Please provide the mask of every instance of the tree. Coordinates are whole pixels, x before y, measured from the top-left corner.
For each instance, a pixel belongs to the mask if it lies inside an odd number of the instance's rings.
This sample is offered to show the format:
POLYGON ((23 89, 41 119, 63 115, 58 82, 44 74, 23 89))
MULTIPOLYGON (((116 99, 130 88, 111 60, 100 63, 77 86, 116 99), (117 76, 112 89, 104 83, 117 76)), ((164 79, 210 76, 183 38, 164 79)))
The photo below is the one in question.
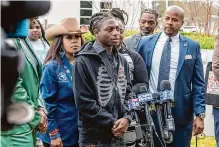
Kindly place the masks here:
POLYGON ((185 11, 185 21, 188 22, 192 22, 192 25, 196 26, 196 28, 199 33, 203 33, 207 35, 209 35, 213 34, 216 29, 218 28, 219 24, 218 20, 219 18, 218 9, 217 5, 218 7, 217 1, 211 0, 204 0, 196 1, 186 0, 188 1, 181 2, 177 2, 179 6, 181 6, 185 11))

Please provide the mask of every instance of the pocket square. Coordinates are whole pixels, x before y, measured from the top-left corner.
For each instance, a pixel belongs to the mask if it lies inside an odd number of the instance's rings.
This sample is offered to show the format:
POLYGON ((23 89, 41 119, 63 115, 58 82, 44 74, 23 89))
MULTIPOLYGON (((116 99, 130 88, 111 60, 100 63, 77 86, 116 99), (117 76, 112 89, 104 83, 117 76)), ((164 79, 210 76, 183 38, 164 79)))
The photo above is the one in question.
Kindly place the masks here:
POLYGON ((186 55, 185 57, 185 61, 186 60, 192 59, 192 56, 190 55, 186 55))

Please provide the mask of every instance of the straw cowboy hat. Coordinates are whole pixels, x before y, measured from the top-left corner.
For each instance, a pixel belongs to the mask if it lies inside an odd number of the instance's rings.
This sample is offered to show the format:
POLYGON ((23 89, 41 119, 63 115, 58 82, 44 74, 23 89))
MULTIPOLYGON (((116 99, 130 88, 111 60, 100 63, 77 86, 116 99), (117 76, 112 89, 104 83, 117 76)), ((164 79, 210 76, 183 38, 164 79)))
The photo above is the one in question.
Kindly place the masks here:
POLYGON ((66 18, 61 21, 60 24, 55 25, 47 29, 45 33, 45 37, 49 40, 53 40, 56 36, 60 35, 64 35, 79 34, 77 33, 81 34, 86 33, 88 30, 86 26, 81 26, 81 29, 77 19, 74 17, 72 18, 66 18))

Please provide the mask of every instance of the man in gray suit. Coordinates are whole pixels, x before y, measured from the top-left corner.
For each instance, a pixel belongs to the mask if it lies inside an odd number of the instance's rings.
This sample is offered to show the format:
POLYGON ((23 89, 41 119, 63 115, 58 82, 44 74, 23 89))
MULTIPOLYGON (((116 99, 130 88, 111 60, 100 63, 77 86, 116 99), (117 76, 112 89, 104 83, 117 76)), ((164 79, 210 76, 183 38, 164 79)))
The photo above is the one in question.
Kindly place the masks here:
POLYGON ((124 40, 124 42, 126 46, 127 49, 132 49, 136 50, 140 41, 142 36, 145 36, 153 34, 154 31, 157 26, 158 22, 157 23, 158 15, 155 10, 149 9, 145 9, 141 14, 139 21, 140 32, 137 33, 132 36, 129 37, 124 40))

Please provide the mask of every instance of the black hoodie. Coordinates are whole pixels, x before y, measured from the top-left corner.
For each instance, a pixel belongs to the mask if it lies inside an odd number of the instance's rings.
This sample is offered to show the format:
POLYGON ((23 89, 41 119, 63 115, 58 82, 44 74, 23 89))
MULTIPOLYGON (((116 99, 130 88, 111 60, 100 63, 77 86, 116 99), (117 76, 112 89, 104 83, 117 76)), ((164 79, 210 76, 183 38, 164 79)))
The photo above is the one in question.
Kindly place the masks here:
POLYGON ((130 121, 130 112, 128 108, 127 98, 126 96, 130 89, 131 88, 127 88, 130 84, 129 68, 126 59, 122 55, 117 52, 116 48, 113 49, 118 56, 118 73, 114 74, 111 68, 109 61, 98 53, 96 51, 93 46, 94 42, 89 42, 82 46, 80 51, 75 54, 75 62, 73 68, 73 89, 75 97, 76 105, 79 111, 79 118, 78 122, 79 128, 79 142, 82 143, 110 143, 113 137, 112 130, 115 121, 121 118, 128 118, 130 121), (117 75, 115 79, 115 75, 117 75))

